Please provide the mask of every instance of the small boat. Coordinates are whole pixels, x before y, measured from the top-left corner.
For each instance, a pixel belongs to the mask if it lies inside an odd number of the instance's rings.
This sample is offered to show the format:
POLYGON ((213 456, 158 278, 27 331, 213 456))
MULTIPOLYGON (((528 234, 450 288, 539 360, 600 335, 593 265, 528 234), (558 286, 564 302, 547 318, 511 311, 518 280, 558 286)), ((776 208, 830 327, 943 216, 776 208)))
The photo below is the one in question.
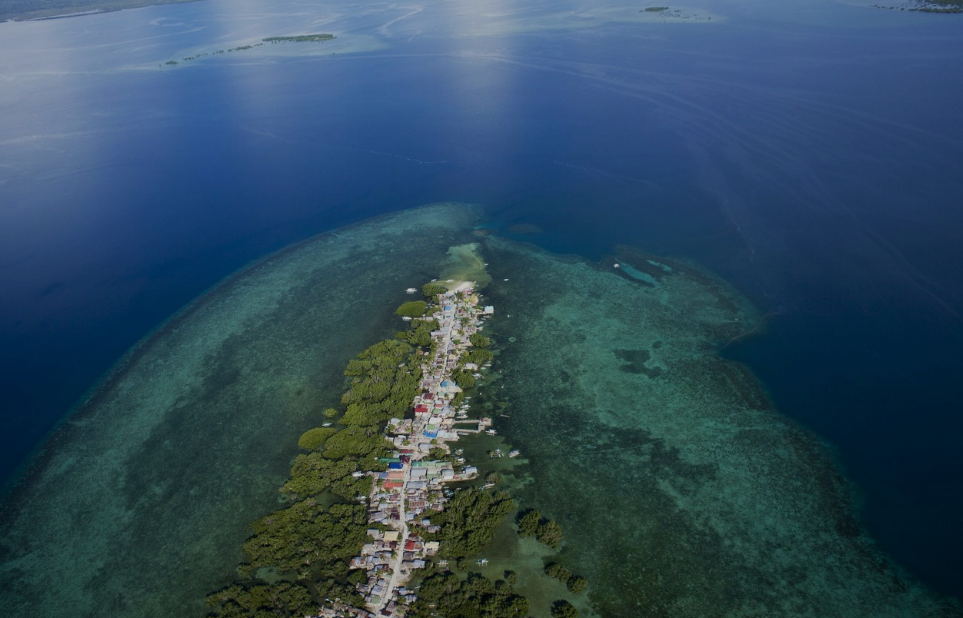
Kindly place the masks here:
POLYGON ((322 427, 329 427, 333 424, 330 422, 327 422, 323 423, 322 427))
POLYGON ((517 450, 512 450, 508 453, 508 457, 512 458, 516 457, 520 455, 520 451, 516 449, 517 450))
POLYGON ((493 436, 497 434, 497 431, 494 429, 488 429, 487 431, 486 429, 486 434, 493 436))

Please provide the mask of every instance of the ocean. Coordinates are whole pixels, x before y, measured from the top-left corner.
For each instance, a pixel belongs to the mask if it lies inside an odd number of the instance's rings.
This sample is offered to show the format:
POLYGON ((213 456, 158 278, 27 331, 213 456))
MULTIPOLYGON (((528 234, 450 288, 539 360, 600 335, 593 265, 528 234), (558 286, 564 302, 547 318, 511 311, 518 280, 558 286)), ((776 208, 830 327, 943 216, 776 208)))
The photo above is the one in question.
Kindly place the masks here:
POLYGON ((31 456, 120 357, 178 310, 235 271, 283 247, 336 228, 425 203, 450 200, 481 205, 492 228, 550 251, 606 264, 622 245, 698 264, 735 285, 764 316, 757 332, 719 345, 725 357, 746 363, 762 381, 779 411, 819 435, 852 485, 862 523, 885 551, 914 576, 941 593, 963 597, 963 501, 955 490, 963 457, 955 441, 963 432, 955 378, 962 374, 963 248, 963 117, 959 112, 963 50, 958 17, 882 10, 825 2, 690 4, 677 19, 638 21, 638 7, 569 3, 430 3, 417 7, 207 1, 72 18, 0 25, 0 382, 3 394, 0 477, 8 488, 22 476, 31 456), (329 31, 340 37, 308 52, 289 44, 226 52, 271 35, 329 31), (539 234, 512 233, 519 223, 539 227, 539 234))

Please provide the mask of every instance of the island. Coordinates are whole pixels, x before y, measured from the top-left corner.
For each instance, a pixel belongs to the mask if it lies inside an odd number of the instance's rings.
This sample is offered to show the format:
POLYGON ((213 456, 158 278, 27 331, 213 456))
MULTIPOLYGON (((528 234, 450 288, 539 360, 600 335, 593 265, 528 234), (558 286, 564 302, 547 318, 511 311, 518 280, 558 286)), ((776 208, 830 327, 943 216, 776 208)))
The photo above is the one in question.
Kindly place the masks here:
MULTIPOLYGON (((500 479, 496 473, 479 480, 479 470, 450 445, 463 436, 483 433, 495 435, 490 416, 471 417, 472 393, 492 363, 491 340, 480 333, 495 307, 483 304, 473 282, 449 280, 442 284, 434 280, 420 288, 424 299, 405 302, 394 313, 409 326, 393 338, 374 344, 349 362, 344 372, 347 381, 340 408, 329 408, 322 413, 325 423, 304 433, 297 443, 304 452, 295 459, 290 478, 279 490, 291 505, 259 519, 243 548, 247 561, 237 569, 243 580, 208 596, 213 618, 257 616, 266 611, 285 616, 318 616, 323 618, 428 617, 441 611, 450 616, 473 615, 483 607, 491 618, 525 618, 530 602, 513 588, 514 572, 495 582, 470 569, 488 564, 488 559, 473 557, 493 540, 497 526, 518 507, 508 493, 493 489, 500 479)), ((556 550, 562 542, 562 528, 531 508, 516 518, 519 537, 534 536, 539 542, 556 550)), ((566 584, 570 592, 580 593, 589 582, 554 563, 544 574, 566 584)), ((577 616, 577 610, 566 600, 558 600, 552 607, 553 616, 577 616)), ((502 457, 500 448, 489 456, 502 457)))
POLYGON ((328 33, 321 33, 317 34, 313 34, 289 36, 275 36, 264 38, 263 41, 272 43, 285 42, 322 42, 337 38, 333 35, 328 33))

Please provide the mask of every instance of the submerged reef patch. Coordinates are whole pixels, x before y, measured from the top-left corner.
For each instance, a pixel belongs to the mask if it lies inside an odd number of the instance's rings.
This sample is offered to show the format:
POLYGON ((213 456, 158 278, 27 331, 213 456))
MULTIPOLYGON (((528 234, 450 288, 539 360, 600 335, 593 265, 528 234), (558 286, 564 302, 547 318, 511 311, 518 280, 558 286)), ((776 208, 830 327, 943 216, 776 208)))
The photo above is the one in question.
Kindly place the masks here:
POLYGON ((431 278, 450 246, 470 241, 477 213, 464 205, 439 204, 373 220, 309 240, 263 260, 228 279, 173 319, 132 352, 47 443, 20 487, 4 501, 0 519, 0 590, 4 617, 202 616, 205 594, 233 580, 238 548, 248 535, 247 523, 278 507, 278 487, 288 475, 292 445, 305 430, 317 424, 324 403, 341 394, 343 366, 358 349, 393 333, 398 320, 390 310, 406 299, 405 288, 431 278))
POLYGON ((507 318, 498 323, 516 338, 499 356, 503 397, 510 403, 501 433, 526 455, 530 480, 513 490, 521 503, 533 506, 565 527, 567 540, 560 557, 589 577, 592 608, 600 616, 708 616, 857 617, 958 615, 959 608, 918 585, 892 564, 858 525, 850 491, 825 446, 813 434, 778 413, 755 377, 743 366, 718 356, 719 344, 757 327, 760 319, 754 309, 725 282, 697 266, 620 246, 617 257, 658 284, 628 276, 607 260, 603 267, 491 236, 485 242, 497 278, 486 292, 507 318))

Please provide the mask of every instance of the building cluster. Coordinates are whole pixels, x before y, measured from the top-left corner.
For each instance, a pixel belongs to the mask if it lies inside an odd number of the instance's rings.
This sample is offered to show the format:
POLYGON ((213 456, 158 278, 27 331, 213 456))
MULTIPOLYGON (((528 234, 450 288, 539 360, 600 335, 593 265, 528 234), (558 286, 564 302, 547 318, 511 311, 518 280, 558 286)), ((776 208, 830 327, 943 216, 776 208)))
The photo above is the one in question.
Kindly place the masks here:
POLYGON ((385 472, 372 473, 375 481, 369 499, 369 541, 351 562, 350 568, 363 570, 367 576, 356 586, 366 602, 366 608, 330 607, 323 610, 321 616, 402 617, 416 596, 404 586, 415 570, 425 568, 428 559, 439 551, 439 542, 425 539, 440 530, 424 515, 429 511, 442 511, 451 492, 444 484, 476 478, 479 472, 455 452, 453 458, 448 443, 458 440, 460 434, 482 432, 491 425, 491 418, 468 419, 469 397, 463 397, 457 406, 454 401, 461 390, 451 378, 454 371, 460 368, 477 372, 480 368, 471 364, 458 364, 471 345, 469 337, 480 329, 485 317, 493 313, 493 307, 478 308, 478 298, 469 287, 437 295, 436 311, 425 319, 438 321, 438 328, 431 333, 435 353, 423 363, 421 392, 412 403, 412 418, 389 420, 386 437, 396 449, 392 457, 381 459, 388 466, 385 472))

